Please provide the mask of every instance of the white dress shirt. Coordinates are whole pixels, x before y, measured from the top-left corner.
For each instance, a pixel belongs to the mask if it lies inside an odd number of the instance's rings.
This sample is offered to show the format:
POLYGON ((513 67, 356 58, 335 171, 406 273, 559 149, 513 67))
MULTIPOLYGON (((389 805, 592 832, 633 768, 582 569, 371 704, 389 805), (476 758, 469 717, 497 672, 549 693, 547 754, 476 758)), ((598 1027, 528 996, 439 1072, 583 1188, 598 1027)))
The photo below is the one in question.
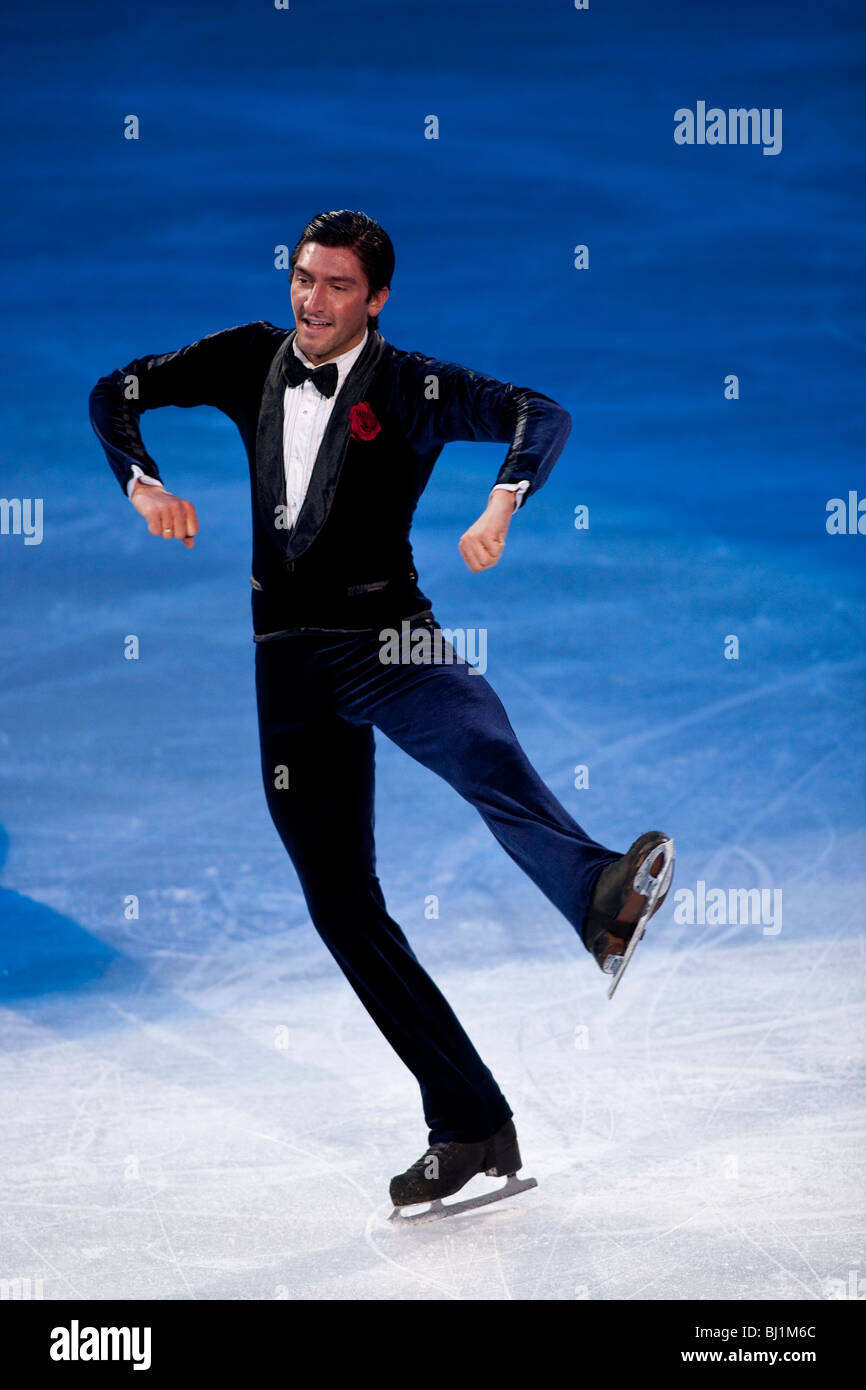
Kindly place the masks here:
MULTIPOLYGON (((297 386, 284 388, 283 450, 286 489, 288 529, 295 524, 307 493, 317 455, 338 394, 349 372, 362 352, 370 332, 366 329, 362 340, 346 352, 328 360, 337 366, 338 376, 337 388, 331 397, 324 396, 310 379, 297 386)), ((528 479, 516 483, 495 485, 491 490, 507 490, 516 494, 515 510, 520 506, 529 484, 528 479)), ((130 498, 138 477, 147 485, 165 486, 144 473, 137 464, 132 464, 132 476, 127 485, 127 492, 130 498)), ((312 363, 293 340, 292 347, 296 355, 307 368, 322 365, 312 363)))
MULTIPOLYGON (((286 487, 287 513, 287 529, 295 524, 308 489, 318 451, 338 395, 350 370, 360 355, 367 341, 368 332, 365 328, 364 337, 356 346, 329 361, 337 366, 338 378, 336 390, 331 397, 323 396, 309 378, 299 386, 286 388, 284 392, 283 453, 286 487)), ((295 354, 306 367, 313 367, 325 364, 314 364, 292 341, 295 354)))

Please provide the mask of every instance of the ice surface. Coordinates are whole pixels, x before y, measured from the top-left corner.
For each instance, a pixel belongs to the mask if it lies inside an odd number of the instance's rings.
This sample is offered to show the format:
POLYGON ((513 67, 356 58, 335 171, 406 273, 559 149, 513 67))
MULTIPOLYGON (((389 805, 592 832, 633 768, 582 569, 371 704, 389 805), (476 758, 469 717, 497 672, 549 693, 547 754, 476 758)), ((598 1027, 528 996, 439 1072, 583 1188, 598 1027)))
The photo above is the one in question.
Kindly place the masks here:
MULTIPOLYGON (((240 943, 224 921, 201 956, 154 948, 149 981, 122 980, 124 969, 112 964, 98 987, 60 1005, 4 1012, 4 1269, 43 1280, 45 1298, 129 1298, 816 1298, 860 1266, 863 1119, 855 1094, 863 1002, 861 948, 840 934, 821 944, 782 942, 646 945, 616 1003, 603 1002, 594 969, 546 940, 543 960, 487 960, 481 928, 463 929, 468 969, 440 968, 437 977, 506 1090, 517 1117, 525 1167, 540 1187, 505 1204, 408 1231, 388 1225, 387 1179, 419 1155, 425 1144, 412 1083, 340 979, 333 979, 310 927, 240 943)), ((478 1177, 464 1195, 498 1184, 478 1177)))
POLYGON ((540 1187, 497 1207, 410 1232, 388 1227, 387 1180, 421 1154, 427 1142, 416 1085, 368 1019, 315 934, 258 789, 247 631, 209 641, 207 607, 176 633, 144 610, 169 611, 173 587, 121 600, 111 637, 80 624, 85 653, 54 664, 21 637, 15 682, 5 682, 6 786, 17 790, 1 903, 7 999, 0 1011, 4 1273, 42 1279, 45 1298, 817 1298, 859 1266, 862 1237, 863 842, 857 829, 858 672, 823 595, 786 583, 796 624, 773 599, 762 600, 775 656, 766 675, 724 669, 716 652, 697 657, 703 627, 686 623, 687 611, 731 601, 707 557, 704 585, 689 590, 654 557, 657 587, 671 586, 656 642, 632 625, 641 660, 618 674, 615 635, 598 633, 595 659, 585 648, 581 629, 601 627, 604 600, 588 570, 579 622, 549 638, 491 623, 491 678, 535 762, 575 815, 615 847, 654 822, 678 837, 678 887, 781 887, 782 926, 677 924, 671 898, 654 921, 616 998, 565 922, 499 849, 478 817, 452 790, 379 739, 379 865, 389 904, 496 1075, 515 1113, 525 1166, 540 1187), (118 655, 124 630, 141 631, 156 651, 133 667, 118 655), (810 627, 821 662, 803 666, 797 654, 810 627), (590 764, 590 789, 569 787, 575 762, 590 764), (139 896, 139 920, 124 920, 125 896, 139 896), (424 918, 427 895, 439 895, 439 919, 424 918))
MULTIPOLYGON (((9 840, 0 886, 0 1280, 38 1280, 45 1299, 819 1299, 866 1280, 863 1119, 863 538, 826 535, 825 500, 865 486, 860 415, 864 329, 849 287, 858 256, 856 99, 845 19, 787 4, 783 62, 775 6, 752 6, 749 34, 720 39, 717 15, 686 5, 665 25, 644 5, 619 5, 614 27, 561 7, 466 6, 442 3, 432 30, 384 6, 335 12, 321 64, 296 72, 266 17, 215 4, 201 24, 155 9, 135 38, 139 86, 127 91, 114 14, 92 6, 74 22, 22 16, 13 36, 11 213, 3 225, 7 332, 1 493, 46 499, 42 545, 0 536, 0 818, 9 840), (345 205, 379 216, 397 243, 398 273, 381 327, 391 341, 546 391, 572 410, 575 431, 549 482, 515 519, 502 564, 481 577, 463 569, 456 540, 481 509, 505 448, 451 445, 439 460, 414 532, 419 572, 443 625, 486 628, 488 674, 534 764, 577 819, 614 848, 655 826, 677 838, 675 888, 781 891, 782 923, 678 923, 673 896, 654 920, 615 999, 573 933, 450 788, 379 740, 377 840, 386 899, 511 1101, 531 1191, 503 1205, 409 1231, 389 1225, 388 1181, 427 1146, 417 1086, 369 1020, 314 932, 259 788, 253 703, 247 469, 233 425, 209 410, 146 415, 144 437, 168 481, 196 502, 202 530, 193 552, 149 538, 111 476, 85 417, 95 378, 132 358, 259 316, 291 327, 284 280, 271 269, 273 252, 322 207, 345 205), (670 136, 673 107, 710 93, 785 109, 786 148, 776 159, 751 149, 677 150, 670 136), (148 139, 130 149, 114 126, 142 98, 148 139), (437 146, 418 133, 429 102, 444 115, 437 146), (571 247, 591 243, 590 275, 571 270, 571 247), (726 373, 741 376, 741 401, 723 400, 726 373), (574 531, 577 503, 590 505, 590 530, 574 531), (140 660, 122 659, 127 634, 140 637, 140 660), (726 635, 739 635, 740 660, 723 659, 726 635), (322 160, 289 158, 312 140, 322 160)), ((291 9, 293 34, 314 36, 315 19, 291 9)))

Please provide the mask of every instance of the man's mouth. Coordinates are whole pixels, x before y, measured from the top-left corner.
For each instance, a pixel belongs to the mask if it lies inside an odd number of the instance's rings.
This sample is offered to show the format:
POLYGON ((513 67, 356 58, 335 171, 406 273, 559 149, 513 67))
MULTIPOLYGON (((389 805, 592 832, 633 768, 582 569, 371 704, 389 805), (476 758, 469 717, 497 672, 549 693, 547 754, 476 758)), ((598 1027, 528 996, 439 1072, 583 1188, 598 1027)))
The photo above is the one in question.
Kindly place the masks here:
POLYGON ((313 319, 306 316, 302 316, 302 321, 305 326, 314 330, 331 326, 329 321, 318 319, 313 319))

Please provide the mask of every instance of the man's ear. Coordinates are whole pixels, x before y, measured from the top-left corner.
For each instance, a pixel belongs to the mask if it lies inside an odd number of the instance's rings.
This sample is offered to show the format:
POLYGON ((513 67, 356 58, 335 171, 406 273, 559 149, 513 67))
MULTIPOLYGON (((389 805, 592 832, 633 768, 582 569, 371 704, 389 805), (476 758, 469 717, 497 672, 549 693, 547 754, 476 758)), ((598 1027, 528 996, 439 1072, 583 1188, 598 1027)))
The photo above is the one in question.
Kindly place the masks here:
POLYGON ((387 286, 371 296, 367 303, 368 311, 369 315, 373 317, 378 315, 383 307, 389 296, 389 290, 387 286))

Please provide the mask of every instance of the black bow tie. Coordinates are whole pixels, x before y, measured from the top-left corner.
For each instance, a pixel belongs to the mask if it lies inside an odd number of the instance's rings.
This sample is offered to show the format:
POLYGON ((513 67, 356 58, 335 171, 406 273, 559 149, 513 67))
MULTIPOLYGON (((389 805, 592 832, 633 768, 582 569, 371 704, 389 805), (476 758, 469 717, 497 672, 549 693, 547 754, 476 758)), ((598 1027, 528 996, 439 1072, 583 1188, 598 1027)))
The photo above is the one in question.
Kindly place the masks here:
POLYGON ((335 363, 327 363, 315 368, 307 368, 292 348, 284 355, 283 368, 283 377, 289 388, 300 385, 310 379, 324 397, 333 397, 338 383, 338 369, 335 363))

